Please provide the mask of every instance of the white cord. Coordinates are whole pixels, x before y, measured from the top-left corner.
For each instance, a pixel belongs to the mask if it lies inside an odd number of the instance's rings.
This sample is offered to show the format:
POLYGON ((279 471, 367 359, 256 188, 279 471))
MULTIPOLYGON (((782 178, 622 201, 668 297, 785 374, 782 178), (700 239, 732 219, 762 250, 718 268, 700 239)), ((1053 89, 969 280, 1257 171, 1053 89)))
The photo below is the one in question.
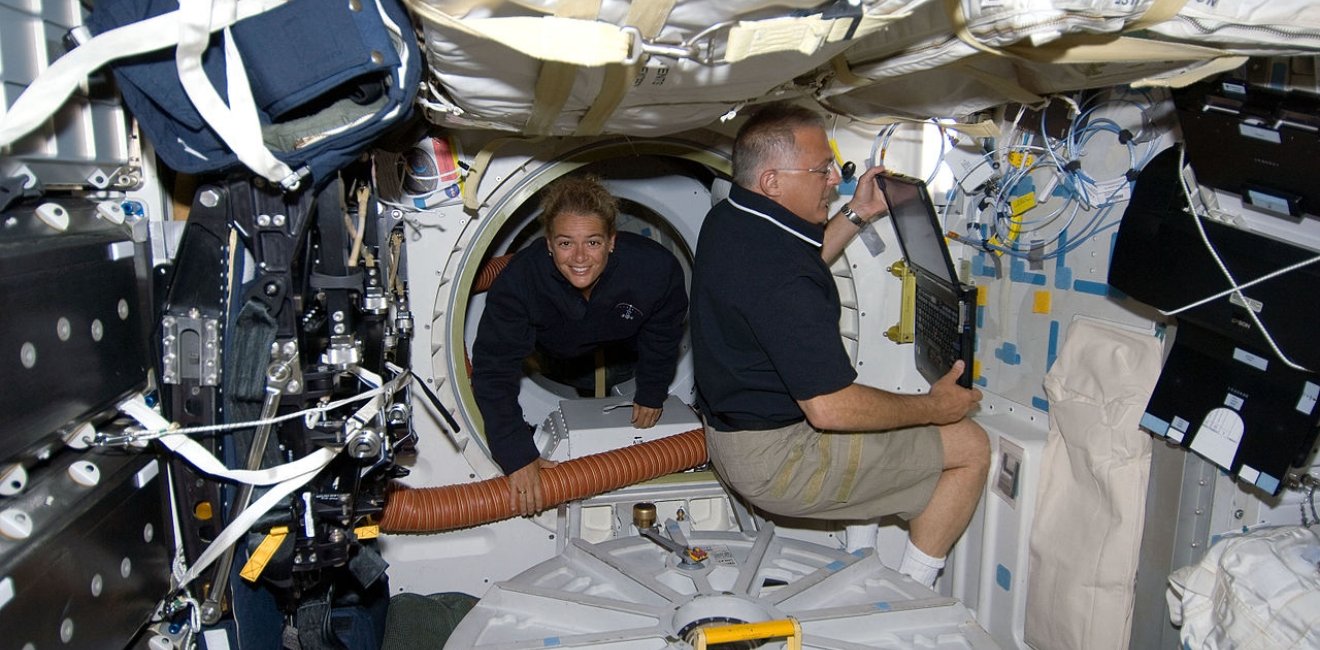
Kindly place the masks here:
POLYGON ((1237 286, 1235 286, 1187 305, 1171 310, 1158 310, 1162 315, 1172 316, 1226 296, 1297 269, 1320 261, 1320 255, 1291 265, 1237 286))
POLYGON ((282 422, 325 412, 349 404, 369 399, 385 391, 389 387, 377 387, 359 394, 299 411, 265 419, 172 429, 155 429, 128 434, 133 441, 148 441, 168 436, 207 433, 254 427, 269 424, 274 425, 282 422))
MULTIPOLYGON (((1245 306, 1250 304, 1241 290, 1249 285, 1240 285, 1229 271, 1206 234, 1202 221, 1203 217, 1197 209, 1183 171, 1185 160, 1185 147, 1179 146, 1179 154, 1177 170, 1179 185, 1182 190, 1193 218, 1193 222, 1206 248, 1231 286, 1228 292, 1238 297, 1245 306)), ((1311 370, 1292 361, 1278 346, 1270 333, 1260 320, 1254 309, 1247 306, 1246 313, 1259 330, 1273 352, 1284 364, 1293 369, 1304 372, 1312 372, 1311 370)), ((1175 313, 1191 307, 1190 305, 1170 313, 1175 313)), ((1303 266, 1317 260, 1312 260, 1296 266, 1303 266)))

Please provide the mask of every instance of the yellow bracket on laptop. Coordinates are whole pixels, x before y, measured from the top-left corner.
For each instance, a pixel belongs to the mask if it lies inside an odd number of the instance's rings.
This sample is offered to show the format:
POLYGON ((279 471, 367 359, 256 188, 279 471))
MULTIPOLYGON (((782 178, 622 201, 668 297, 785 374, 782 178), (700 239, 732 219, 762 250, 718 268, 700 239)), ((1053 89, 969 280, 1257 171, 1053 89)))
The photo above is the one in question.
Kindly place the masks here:
POLYGON ((891 274, 901 279, 902 287, 900 318, 899 322, 886 330, 884 336, 896 344, 913 343, 915 336, 915 301, 916 273, 908 267, 905 261, 900 259, 893 263, 888 269, 891 274))

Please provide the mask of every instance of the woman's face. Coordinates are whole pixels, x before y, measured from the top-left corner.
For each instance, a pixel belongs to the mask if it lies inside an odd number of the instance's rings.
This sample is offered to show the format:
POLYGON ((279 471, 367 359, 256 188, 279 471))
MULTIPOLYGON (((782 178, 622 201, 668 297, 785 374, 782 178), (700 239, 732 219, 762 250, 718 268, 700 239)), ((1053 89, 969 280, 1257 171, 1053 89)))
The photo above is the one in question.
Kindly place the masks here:
POLYGON ((548 246, 556 268, 571 284, 589 298, 591 290, 603 272, 609 255, 614 246, 614 236, 608 233, 605 220, 595 214, 561 213, 551 221, 547 239, 548 246))

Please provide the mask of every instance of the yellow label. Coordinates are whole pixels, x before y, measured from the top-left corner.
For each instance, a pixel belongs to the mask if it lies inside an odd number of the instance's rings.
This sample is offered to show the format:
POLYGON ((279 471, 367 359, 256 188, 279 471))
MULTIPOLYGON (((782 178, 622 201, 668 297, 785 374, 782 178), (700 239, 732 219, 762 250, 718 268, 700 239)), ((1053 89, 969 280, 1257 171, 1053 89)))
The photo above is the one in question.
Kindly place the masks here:
POLYGON ((1042 314, 1046 314, 1050 313, 1051 307, 1051 293, 1048 291, 1035 291, 1033 297, 1033 313, 1042 314))
POLYGON ((972 374, 973 380, 979 379, 981 375, 981 361, 978 359, 973 359, 973 372, 972 374))
POLYGON ((1035 156, 1021 152, 1010 152, 1008 156, 1008 162, 1012 165, 1019 168, 1032 166, 1035 161, 1035 156))
POLYGON ((256 582, 263 571, 288 534, 288 527, 280 526, 272 529, 252 553, 240 572, 241 577, 250 582, 256 582))
POLYGON ((976 302, 977 306, 983 307, 988 305, 988 291, 986 285, 979 285, 977 288, 977 295, 976 302))
POLYGON ((361 526, 354 529, 354 534, 359 540, 372 539, 379 537, 380 529, 378 524, 373 524, 371 525, 361 526))
POLYGON ((1036 198, 1034 192, 1030 192, 1012 200, 1010 204, 1012 215, 1016 217, 1035 207, 1036 205, 1036 198))

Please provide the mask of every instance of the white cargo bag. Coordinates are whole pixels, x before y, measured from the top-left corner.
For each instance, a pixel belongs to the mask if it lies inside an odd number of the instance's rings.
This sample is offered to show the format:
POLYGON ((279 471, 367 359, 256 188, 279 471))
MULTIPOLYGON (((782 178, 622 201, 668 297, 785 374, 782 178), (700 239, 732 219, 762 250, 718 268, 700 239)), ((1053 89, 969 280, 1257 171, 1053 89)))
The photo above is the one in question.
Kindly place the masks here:
POLYGON ((1238 535, 1225 536, 1211 546, 1199 563, 1176 570, 1170 577, 1166 595, 1172 624, 1181 627, 1182 647, 1192 649, 1274 650, 1285 648, 1320 648, 1320 539, 1316 529, 1296 526, 1262 528, 1238 535))
POLYGON ((823 65, 851 45, 906 15, 908 0, 864 0, 858 4, 838 1, 822 11, 819 0, 692 2, 669 0, 604 0, 506 3, 472 8, 452 0, 409 0, 408 4, 424 26, 424 46, 433 77, 430 117, 443 126, 496 128, 534 135, 592 135, 602 133, 661 135, 704 126, 741 104, 765 100, 797 78, 823 65))
POLYGON ((1038 103, 1047 94, 1122 84, 1140 87, 1180 87, 1242 65, 1248 56, 1295 56, 1320 52, 1320 4, 1303 0, 962 0, 914 5, 912 16, 888 28, 885 39, 871 38, 846 51, 820 81, 816 97, 833 110, 863 117, 887 115, 961 115, 1007 102, 1038 103))

